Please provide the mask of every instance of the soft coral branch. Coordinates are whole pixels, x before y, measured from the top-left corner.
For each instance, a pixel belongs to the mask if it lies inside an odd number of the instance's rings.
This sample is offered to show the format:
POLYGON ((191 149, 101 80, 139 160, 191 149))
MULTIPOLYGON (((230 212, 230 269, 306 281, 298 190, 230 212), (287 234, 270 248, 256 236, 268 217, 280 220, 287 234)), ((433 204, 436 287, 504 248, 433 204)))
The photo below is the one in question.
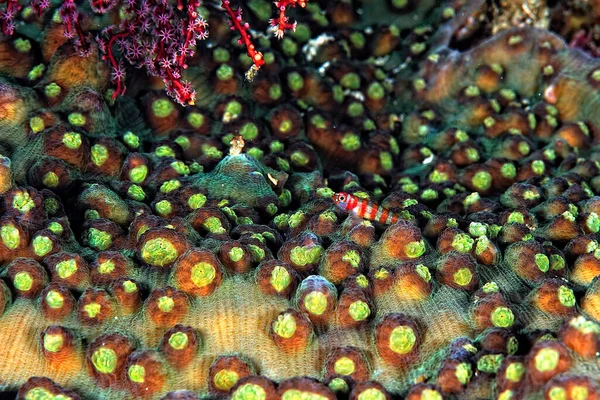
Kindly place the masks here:
MULTIPOLYGON (((202 0, 177 0, 173 2, 166 0, 88 0, 93 13, 105 14, 111 10, 119 9, 123 16, 119 23, 106 27, 95 38, 103 59, 111 66, 111 79, 114 85, 113 100, 125 92, 125 62, 136 68, 145 68, 149 76, 159 76, 165 84, 167 93, 182 105, 194 104, 196 94, 189 82, 182 81, 182 71, 188 68, 186 60, 194 55, 194 50, 197 41, 205 39, 208 35, 208 24, 197 14, 202 0)), ((60 0, 59 12, 64 28, 63 35, 72 40, 75 47, 81 55, 86 56, 92 52, 91 34, 85 34, 82 28, 82 21, 85 16, 81 13, 75 0, 60 0)), ((221 6, 228 17, 228 21, 232 30, 239 32, 240 36, 239 43, 245 45, 247 52, 253 63, 246 76, 250 81, 265 63, 263 54, 256 49, 251 37, 249 24, 243 21, 241 7, 234 11, 229 0, 221 0, 221 6)), ((290 7, 305 7, 308 0, 282 0, 274 2, 280 12, 278 18, 270 21, 272 25, 277 27, 276 36, 281 37, 285 30, 295 29, 296 23, 290 23, 284 12, 290 7)), ((0 21, 3 34, 13 35, 16 26, 14 22, 21 7, 18 0, 0 0, 0 4, 7 4, 0 11, 0 21)), ((51 0, 31 0, 30 5, 38 18, 51 4, 51 0)))
POLYGON ((230 18, 229 21, 231 29, 239 32, 242 37, 238 40, 239 44, 244 43, 247 50, 247 55, 251 58, 253 65, 247 74, 247 78, 252 78, 265 63, 263 55, 261 52, 257 51, 248 32, 249 28, 249 23, 243 22, 241 14, 242 12, 240 7, 234 12, 231 7, 229 0, 222 0, 221 6, 225 9, 230 18))
POLYGON ((275 1, 274 4, 278 8, 279 12, 279 17, 276 19, 271 19, 270 22, 271 26, 276 27, 274 34, 277 38, 281 39, 283 37, 285 30, 290 30, 295 31, 297 22, 290 23, 288 18, 285 13, 286 13, 288 7, 293 7, 294 9, 297 5, 302 8, 306 7, 307 0, 283 0, 279 1, 275 1))
POLYGON ((70 39, 74 39, 75 48, 78 50, 81 55, 86 56, 90 54, 90 45, 85 36, 81 27, 81 17, 74 0, 63 0, 59 13, 60 16, 63 22, 64 30, 63 35, 70 39))

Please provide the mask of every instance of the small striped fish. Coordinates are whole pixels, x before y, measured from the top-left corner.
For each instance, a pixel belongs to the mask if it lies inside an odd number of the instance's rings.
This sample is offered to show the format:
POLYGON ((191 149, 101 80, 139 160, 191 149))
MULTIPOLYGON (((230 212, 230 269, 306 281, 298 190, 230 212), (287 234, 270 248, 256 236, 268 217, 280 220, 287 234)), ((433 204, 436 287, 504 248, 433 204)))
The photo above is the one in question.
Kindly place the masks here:
POLYGON ((383 224, 392 224, 398 221, 399 217, 397 214, 391 212, 386 208, 370 202, 366 199, 363 199, 345 192, 342 192, 333 194, 332 199, 339 208, 347 212, 351 212, 361 218, 379 222, 383 224))

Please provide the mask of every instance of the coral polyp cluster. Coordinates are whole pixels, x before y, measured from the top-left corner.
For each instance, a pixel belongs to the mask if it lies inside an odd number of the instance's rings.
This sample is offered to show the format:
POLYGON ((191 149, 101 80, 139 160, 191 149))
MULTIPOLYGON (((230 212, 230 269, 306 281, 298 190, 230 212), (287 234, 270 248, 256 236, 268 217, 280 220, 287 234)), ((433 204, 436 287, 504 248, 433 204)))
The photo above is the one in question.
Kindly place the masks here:
POLYGON ((230 398, 237 400, 306 399, 508 399, 591 400, 600 397, 600 151, 599 5, 586 1, 283 1, 252 0, 247 2, 149 1, 24 2, 0 1, 0 386, 6 395, 24 399, 175 399, 230 398), (133 65, 123 66, 115 57, 120 53, 133 65), (141 63, 143 49, 149 50, 149 61, 141 63))

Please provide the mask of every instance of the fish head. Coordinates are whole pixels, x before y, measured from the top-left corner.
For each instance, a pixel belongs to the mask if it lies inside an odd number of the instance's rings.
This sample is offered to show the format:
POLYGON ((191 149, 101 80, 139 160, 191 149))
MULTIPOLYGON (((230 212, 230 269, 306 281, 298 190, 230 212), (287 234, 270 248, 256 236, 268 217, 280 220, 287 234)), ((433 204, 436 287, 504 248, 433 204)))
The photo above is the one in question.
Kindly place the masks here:
POLYGON ((351 195, 347 193, 343 192, 338 192, 340 193, 335 193, 332 197, 333 202, 341 209, 345 211, 346 211, 351 198, 351 195))

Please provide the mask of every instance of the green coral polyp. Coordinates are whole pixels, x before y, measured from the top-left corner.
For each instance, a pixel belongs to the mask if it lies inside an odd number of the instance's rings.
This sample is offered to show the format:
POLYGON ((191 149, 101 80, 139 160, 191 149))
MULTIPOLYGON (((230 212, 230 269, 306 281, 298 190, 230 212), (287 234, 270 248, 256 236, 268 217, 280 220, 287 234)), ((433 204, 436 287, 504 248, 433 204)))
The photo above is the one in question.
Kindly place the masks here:
POLYGON ((117 355, 114 350, 106 347, 101 347, 92 353, 91 361, 93 365, 97 372, 104 374, 110 374, 114 373, 117 365, 117 355))
POLYGON ((221 220, 217 217, 209 217, 204 221, 203 225, 210 233, 215 234, 222 234, 226 232, 225 228, 222 225, 222 224, 221 220))
MULTIPOLYGON (((465 151, 468 160, 472 162, 477 162, 480 158, 479 152, 474 148, 467 148, 465 151)), ((477 177, 477 174, 485 173, 490 174, 485 171, 480 171, 474 176, 477 177)), ((476 178, 472 179, 475 185, 476 178)), ((484 181, 484 178, 481 178, 482 181, 484 181)), ((490 182, 491 180, 491 174, 490 176, 490 182)))
POLYGON ((98 303, 88 303, 90 304, 86 304, 83 308, 85 312, 89 318, 96 318, 100 313, 102 309, 101 305, 98 303))
POLYGON ((181 183, 179 180, 173 179, 174 180, 169 180, 164 182, 160 187, 160 192, 165 193, 169 193, 181 187, 181 183))
POLYGON ((129 178, 132 182, 137 183, 142 183, 146 178, 148 171, 148 167, 144 164, 140 165, 133 168, 129 171, 129 178))
POLYGON ((56 309, 61 308, 64 304, 64 298, 61 293, 55 290, 51 290, 46 294, 45 299, 46 304, 51 308, 56 309))
POLYGON ((426 282, 430 282, 431 280, 431 275, 430 271, 428 267, 422 264, 418 264, 415 269, 418 275, 426 282))
POLYGON ((487 190, 491 188, 492 180, 492 176, 489 172, 485 171, 478 171, 474 176, 472 180, 473 185, 479 190, 487 190))
POLYGON ((123 282, 123 288, 126 294, 127 293, 133 293, 137 291, 137 285, 133 282, 129 280, 123 282))
POLYGON ((553 254, 549 256, 550 264, 550 269, 554 271, 559 270, 561 270, 565 268, 565 262, 564 258, 557 254, 553 254))
POLYGON ((175 305, 173 298, 169 296, 163 296, 157 299, 157 303, 159 310, 165 313, 172 311, 175 305))
POLYGON ((492 312, 490 316, 492 322, 495 326, 503 328, 507 328, 512 326, 514 322, 514 315, 511 309, 506 307, 496 307, 492 312))
POLYGON ((398 326, 392 330, 389 340, 389 348, 394 352, 398 354, 406 354, 412 351, 416 344, 417 339, 414 330, 409 326, 398 326))
POLYGON ((35 203, 27 191, 18 191, 14 196, 12 204, 13 208, 18 211, 24 214, 28 212, 35 207, 35 203))
POLYGON ((388 171, 392 170, 393 166, 393 161, 391 153, 386 151, 382 151, 379 155, 379 158, 381 166, 384 170, 388 171))
POLYGON ((504 358, 504 354, 489 354, 483 356, 478 360, 477 365, 477 369, 483 372, 493 374, 497 372, 500 367, 501 363, 504 358))
POLYGON ((385 95, 385 90, 383 86, 378 82, 372 82, 367 89, 367 96, 372 99, 377 100, 378 100, 382 99, 385 95))
POLYGON ((343 393, 347 393, 349 391, 349 387, 347 382, 343 379, 339 377, 335 377, 337 378, 334 378, 329 382, 328 387, 335 392, 343 393))
POLYGON ((404 250, 406 255, 410 258, 417 258, 422 256, 425 252, 426 248, 425 244, 423 240, 420 241, 410 242, 406 245, 405 246, 404 250))
POLYGON ((159 118, 165 118, 169 116, 175 109, 173 103, 167 99, 163 98, 160 98, 155 100, 152 104, 152 111, 154 115, 159 118))
POLYGON ((95 219, 99 219, 100 217, 100 215, 98 211, 97 210, 89 209, 90 210, 86 210, 84 214, 84 218, 86 221, 90 221, 95 219))
POLYGON ((309 165, 310 159, 304 152, 297 150, 299 151, 295 151, 290 155, 290 159, 294 164, 298 165, 303 166, 309 165))
POLYGON ((109 248, 112 244, 112 238, 110 234, 101 230, 94 228, 90 228, 88 235, 88 239, 91 246, 99 250, 105 250, 109 248))
POLYGON ((205 156, 210 158, 219 159, 223 157, 223 153, 214 146, 209 145, 204 143, 201 147, 202 151, 205 156))
POLYGON ((519 348, 519 344, 518 340, 515 336, 511 336, 508 340, 506 348, 509 355, 513 355, 517 352, 519 348))
POLYGON ((19 230, 11 223, 3 225, 0 229, 0 237, 4 246, 10 250, 14 250, 19 246, 21 239, 19 230))
POLYGON ((64 342, 63 335, 59 334, 45 334, 43 341, 43 346, 46 351, 53 353, 59 352, 64 347, 64 342))
POLYGON ((360 78, 357 73, 352 72, 346 74, 341 78, 340 83, 343 87, 354 90, 356 90, 360 88, 360 78))
POLYGON ((423 52, 426 48, 426 44, 421 42, 416 42, 418 43, 413 43, 410 47, 410 49, 411 53, 415 54, 419 54, 423 52))
POLYGON ((465 90, 465 95, 469 97, 473 97, 478 96, 480 95, 480 91, 478 87, 473 85, 469 85, 465 90))
POLYGON ((162 146, 158 146, 155 150, 154 152, 156 156, 161 157, 165 157, 174 158, 176 155, 174 151, 171 147, 164 145, 162 146))
POLYGON ((101 274, 109 274, 114 271, 116 266, 113 260, 108 260, 99 264, 98 268, 98 272, 101 274))
POLYGON ((469 268, 461 268, 453 274, 453 279, 456 284, 460 286, 466 286, 470 284, 473 278, 473 274, 469 268))
POLYGON ((62 142, 68 149, 75 150, 79 148, 82 144, 81 134, 74 132, 68 132, 63 135, 62 142))
POLYGON ((588 390, 585 386, 577 385, 571 389, 571 395, 573 399, 574 400, 587 400, 588 398, 589 392, 588 390))
POLYGON ((228 253, 229 257, 231 261, 236 262, 240 261, 243 257, 244 256, 244 252, 242 248, 236 246, 231 248, 228 253))
POLYGON ((541 160, 536 160, 531 163, 532 170, 535 174, 540 175, 544 173, 545 169, 545 165, 543 161, 541 160))
POLYGON ((589 214, 589 215, 586 219, 586 225, 591 232, 596 233, 600 230, 600 218, 597 213, 593 212, 589 214))
POLYGON ((295 318, 292 314, 288 313, 283 314, 278 316, 276 320, 273 323, 273 330, 275 334, 283 338, 288 339, 292 337, 295 333, 297 328, 297 324, 295 318))
POLYGON ((288 271, 283 267, 279 266, 275 266, 271 272, 270 283, 273 288, 278 292, 282 292, 284 290, 290 285, 291 281, 291 277, 288 271))
POLYGON ((420 399, 423 400, 443 400, 443 398, 441 394, 436 390, 430 389, 424 389, 421 393, 420 399))
POLYGON ((35 237, 32 243, 33 248, 34 252, 37 256, 42 257, 49 253, 53 248, 53 242, 49 237, 40 235, 35 237))
POLYGON ((240 133, 244 139, 249 141, 253 140, 257 138, 259 133, 258 127, 254 123, 250 122, 248 122, 243 125, 240 129, 240 133))
POLYGON ((297 72, 291 72, 287 77, 287 81, 288 85, 292 91, 297 91, 301 90, 304 86, 304 81, 302 76, 297 72))
POLYGON ((218 79, 221 80, 228 80, 232 78, 234 74, 234 70, 230 66, 226 64, 222 64, 217 70, 216 74, 218 79))
POLYGON ((346 252, 345 252, 343 256, 342 257, 342 261, 347 262, 354 268, 358 268, 359 265, 361 260, 360 255, 357 250, 350 250, 346 252))
POLYGON ((131 381, 137 383, 143 383, 145 380, 145 369, 143 366, 135 364, 136 365, 131 365, 128 369, 128 376, 131 381))
POLYGON ((126 132, 123 138, 124 142, 130 147, 134 148, 138 148, 140 144, 140 140, 139 137, 131 132, 126 132))
POLYGON ((177 250, 169 240, 162 238, 155 238, 147 241, 143 246, 141 252, 141 256, 144 262, 153 265, 163 266, 171 263, 176 260, 179 254, 177 250))
POLYGON ((549 266, 550 264, 549 259, 546 255, 537 253, 534 258, 536 264, 540 271, 545 272, 549 271, 549 266))
POLYGON ((86 121, 86 119, 84 115, 80 113, 77 112, 73 112, 68 115, 68 120, 71 125, 77 126, 79 127, 85 125, 86 121))
POLYGON ((340 357, 339 359, 335 361, 334 366, 334 371, 336 374, 345 375, 350 375, 355 372, 356 368, 355 364, 353 360, 347 357, 340 357))
POLYGON ((128 188, 127 192, 128 196, 134 200, 139 201, 143 201, 145 198, 145 193, 143 189, 139 186, 135 184, 133 184, 128 188))
POLYGON ((526 142, 520 142, 517 147, 518 151, 523 155, 525 155, 529 154, 530 150, 530 145, 526 142))
POLYGON ((207 197, 203 194, 201 193, 197 193, 189 197, 188 202, 187 202, 189 207, 194 210, 200 208, 206 203, 207 199, 207 197))
POLYGON ((369 388, 360 392, 357 397, 358 400, 385 400, 388 398, 380 389, 374 388, 369 388))
MULTIPOLYGON (((190 141, 187 137, 182 135, 176 138, 175 141, 184 151, 189 149, 190 145, 191 147, 191 143, 190 141)), ((188 122, 189 120, 190 119, 188 115, 188 122)))
POLYGON ((573 291, 569 288, 563 285, 561 285, 558 290, 558 297, 560 304, 561 304, 566 307, 572 307, 575 305, 576 301, 573 291))
POLYGON ((364 321, 370 316, 371 312, 370 308, 368 304, 361 300, 358 300, 350 304, 348 312, 351 318, 355 321, 364 321))
POLYGON ((194 284, 198 287, 204 287, 212 283, 216 276, 216 271, 215 267, 211 264, 206 262, 201 262, 196 264, 192 267, 191 274, 191 279, 194 284))
POLYGON ((525 219, 522 213, 517 211, 513 211, 515 212, 511 212, 508 217, 507 220, 508 223, 517 223, 524 224, 525 220, 525 219))
POLYGON ((330 398, 316 393, 305 391, 294 389, 289 389, 284 392, 281 396, 281 400, 327 400, 330 398))
POLYGON ((319 260, 324 249, 320 246, 313 246, 307 247, 297 246, 292 249, 290 253, 290 260, 295 264, 300 266, 304 266, 308 264, 313 264, 319 261, 319 260))
POLYGON ((27 53, 31 51, 32 46, 30 41, 26 39, 18 38, 13 42, 13 43, 16 50, 21 53, 27 53))
POLYGON ((341 142, 342 146, 344 150, 349 151, 353 151, 357 150, 361 147, 361 143, 359 135, 352 133, 347 133, 342 137, 341 142))
POLYGON ((358 102, 352 102, 348 107, 348 115, 351 117, 355 118, 360 116, 363 115, 364 111, 364 107, 362 103, 358 102))
POLYGON ((33 285, 33 279, 29 273, 24 271, 19 271, 14 277, 14 285, 17 290, 25 292, 26 291, 30 290, 33 285))
POLYGON ((93 163, 97 166, 101 166, 105 164, 108 159, 109 155, 108 150, 105 145, 98 144, 96 144, 92 146, 91 151, 91 159, 93 163))
POLYGON ((233 393, 231 397, 232 400, 267 400, 267 394, 264 388, 259 385, 251 383, 246 383, 239 386, 233 393))
POLYGON ((457 233, 454 237, 452 241, 452 247, 456 250, 463 253, 467 253, 471 251, 474 245, 474 241, 471 237, 466 234, 462 233, 457 233))
POLYGON ((167 200, 162 200, 155 204, 155 207, 156 211, 159 215, 164 216, 169 215, 172 211, 172 204, 167 200))
POLYGON ((444 182, 448 180, 448 176, 447 173, 438 171, 439 170, 433 170, 429 176, 430 181, 434 183, 440 183, 444 182))
POLYGON ((237 372, 230 370, 224 369, 217 372, 214 377, 213 381, 216 387, 221 390, 228 390, 232 388, 236 384, 239 379, 237 372))
POLYGON ((282 90, 281 85, 277 84, 272 84, 269 88, 269 97, 273 100, 277 100, 281 97, 282 93, 282 90))
POLYGON ((169 337, 168 342, 169 346, 174 349, 177 350, 181 350, 186 348, 189 340, 187 335, 183 332, 176 332, 169 337))
POLYGON ((38 133, 44 130, 45 128, 45 124, 44 120, 40 117, 33 117, 29 120, 29 124, 31 129, 33 133, 38 133))
POLYGON ((462 385, 466 385, 470 380, 472 376, 472 369, 471 364, 467 363, 461 363, 456 366, 455 371, 455 375, 458 380, 462 385))
POLYGON ((60 86, 53 82, 45 86, 44 91, 45 95, 49 98, 53 98, 59 96, 61 92, 61 90, 60 86))
POLYGON ((306 309, 311 313, 317 315, 322 315, 325 311, 328 305, 328 302, 326 294, 318 291, 312 291, 306 295, 303 302, 306 309))
POLYGON ((481 237, 487 234, 487 228, 484 224, 477 222, 471 222, 469 226, 469 232, 472 236, 477 237, 481 237))
POLYGON ((277 140, 272 140, 269 144, 269 148, 271 152, 271 153, 275 153, 283 151, 285 147, 283 143, 277 140))
POLYGON ((58 274, 61 279, 65 279, 68 278, 77 272, 77 264, 75 259, 70 259, 59 262, 56 266, 56 270, 58 274))
POLYGON ((568 397, 566 389, 562 387, 558 386, 552 386, 548 392, 548 399, 551 400, 566 400, 570 397, 568 397))
POLYGON ((488 282, 482 287, 482 291, 487 294, 491 293, 495 293, 499 291, 499 287, 497 283, 495 282, 488 282))
POLYGON ((506 378, 507 379, 512 382, 520 382, 526 372, 526 369, 523 363, 517 362, 512 362, 507 366, 505 374, 506 378))
POLYGON ((560 353, 556 349, 550 348, 541 348, 534 357, 535 367, 539 372, 545 372, 552 371, 557 368, 559 361, 560 357, 560 353))

